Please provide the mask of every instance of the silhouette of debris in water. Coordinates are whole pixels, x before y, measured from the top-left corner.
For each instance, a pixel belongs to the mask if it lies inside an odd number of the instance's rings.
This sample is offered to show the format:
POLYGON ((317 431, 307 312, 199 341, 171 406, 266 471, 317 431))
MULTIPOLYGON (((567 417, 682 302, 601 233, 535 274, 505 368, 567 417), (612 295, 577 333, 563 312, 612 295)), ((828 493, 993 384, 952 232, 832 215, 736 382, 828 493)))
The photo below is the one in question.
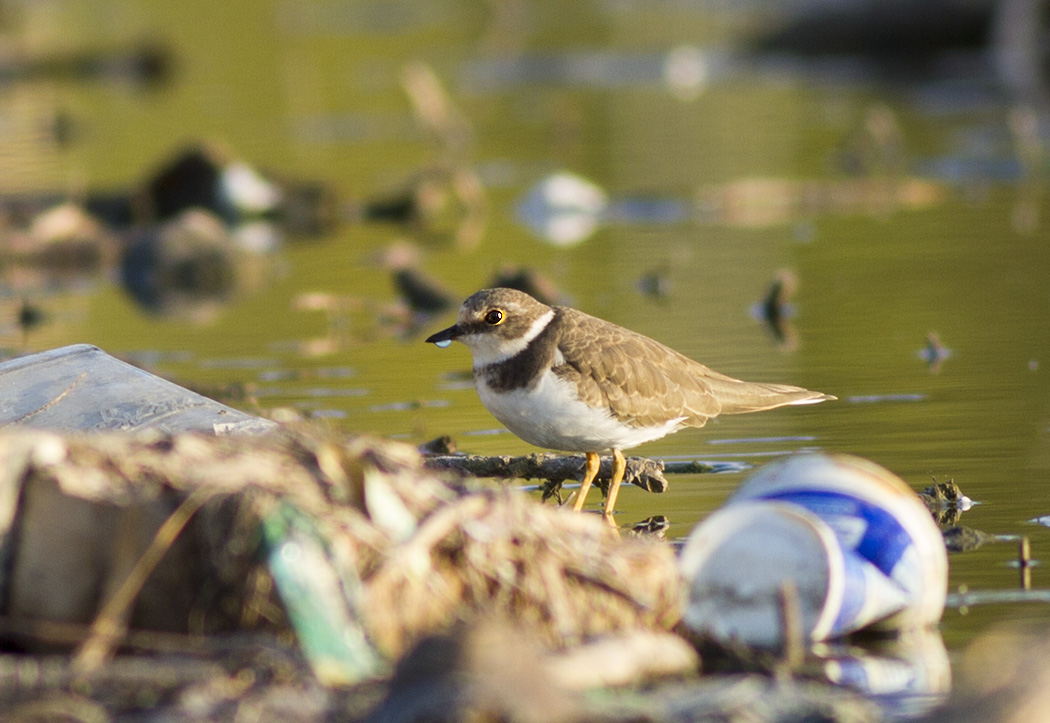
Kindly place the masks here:
POLYGON ((665 539, 667 530, 670 526, 670 521, 665 515, 655 515, 640 521, 632 525, 629 529, 629 533, 641 537, 651 537, 661 539, 665 539))
POLYGON ((641 275, 636 282, 636 289, 643 295, 655 301, 665 303, 669 300, 673 290, 673 283, 670 277, 667 265, 656 268, 650 269, 641 275))
POLYGON ((765 324, 781 349, 790 350, 797 347, 797 333, 790 319, 796 314, 791 302, 798 287, 797 275, 790 270, 782 269, 776 273, 763 300, 752 307, 752 315, 765 324))
POLYGON ((153 43, 143 43, 137 47, 103 50, 79 50, 32 55, 21 53, 6 53, 0 59, 0 87, 18 82, 33 82, 41 80, 92 81, 126 84, 132 83, 143 88, 151 89, 165 83, 171 75, 174 62, 169 48, 153 43))
POLYGON ((28 338, 31 331, 44 324, 48 321, 49 317, 42 307, 32 302, 27 297, 22 297, 17 313, 16 320, 16 324, 21 333, 21 347, 25 349, 28 345, 28 338))
POLYGON ((971 499, 964 494, 952 478, 944 482, 937 482, 934 477, 933 484, 917 494, 930 511, 934 518, 942 527, 956 524, 963 513, 971 509, 973 503, 971 499))
POLYGON ((423 455, 450 455, 456 453, 456 444, 452 437, 448 435, 443 435, 423 443, 418 448, 423 455))
POLYGON ((538 272, 527 267, 515 267, 507 265, 500 268, 488 285, 489 288, 509 288, 519 290, 548 305, 558 305, 567 303, 567 297, 556 287, 554 283, 538 272))
POLYGON ((934 477, 934 484, 927 487, 922 491, 918 493, 921 499, 929 506, 942 506, 953 505, 962 506, 968 509, 972 502, 969 497, 962 493, 960 488, 953 478, 943 482, 937 482, 934 477))
POLYGON ((955 352, 943 345, 937 333, 932 331, 927 334, 926 345, 916 353, 927 365, 931 374, 938 374, 942 366, 944 361, 952 357, 955 352))
POLYGON ((429 314, 436 314, 451 309, 455 303, 452 295, 434 280, 426 276, 418 269, 410 268, 402 268, 394 271, 392 277, 396 288, 400 296, 414 312, 429 314))
POLYGON ((413 326, 423 322, 428 317, 449 310, 458 303, 457 297, 440 283, 419 269, 420 259, 420 251, 416 245, 406 240, 398 240, 378 255, 378 263, 390 271, 393 284, 399 298, 413 317, 413 326))
POLYGON ((142 221, 161 221, 175 217, 191 208, 202 208, 212 212, 232 228, 249 221, 267 221, 294 235, 314 236, 329 232, 334 228, 336 220, 336 204, 334 194, 321 183, 269 178, 216 144, 201 143, 188 146, 176 152, 145 180, 137 190, 130 195, 130 218, 142 221))
POLYGON ((788 53, 804 57, 833 56, 870 59, 883 72, 889 74, 894 70, 911 77, 921 68, 931 65, 941 54, 984 48, 995 17, 995 4, 937 0, 917 5, 906 0, 894 0, 886 3, 873 2, 804 6, 770 29, 756 35, 747 43, 752 53, 788 53))

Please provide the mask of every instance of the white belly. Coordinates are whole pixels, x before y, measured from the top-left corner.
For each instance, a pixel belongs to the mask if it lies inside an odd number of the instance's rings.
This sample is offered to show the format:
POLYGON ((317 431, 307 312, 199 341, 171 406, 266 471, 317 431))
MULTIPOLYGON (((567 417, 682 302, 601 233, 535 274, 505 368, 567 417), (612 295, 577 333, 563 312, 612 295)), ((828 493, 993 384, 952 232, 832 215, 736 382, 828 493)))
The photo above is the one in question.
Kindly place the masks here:
POLYGON ((479 395, 486 408, 511 431, 524 440, 537 446, 556 450, 580 452, 630 448, 662 437, 677 430, 684 418, 677 418, 657 427, 636 428, 625 425, 613 417, 607 410, 590 407, 579 400, 573 385, 548 371, 536 386, 529 390, 519 389, 508 392, 494 393, 480 380, 477 386, 479 395))

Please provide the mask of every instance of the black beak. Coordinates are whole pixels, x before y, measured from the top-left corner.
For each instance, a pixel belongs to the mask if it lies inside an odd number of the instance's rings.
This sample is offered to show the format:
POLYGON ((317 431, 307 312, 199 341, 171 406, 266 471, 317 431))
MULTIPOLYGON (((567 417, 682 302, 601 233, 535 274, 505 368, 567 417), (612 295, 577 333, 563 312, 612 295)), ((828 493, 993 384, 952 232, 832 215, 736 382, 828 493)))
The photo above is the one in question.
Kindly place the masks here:
POLYGON ((453 325, 430 336, 424 341, 427 343, 448 343, 460 336, 460 331, 457 325, 453 325))

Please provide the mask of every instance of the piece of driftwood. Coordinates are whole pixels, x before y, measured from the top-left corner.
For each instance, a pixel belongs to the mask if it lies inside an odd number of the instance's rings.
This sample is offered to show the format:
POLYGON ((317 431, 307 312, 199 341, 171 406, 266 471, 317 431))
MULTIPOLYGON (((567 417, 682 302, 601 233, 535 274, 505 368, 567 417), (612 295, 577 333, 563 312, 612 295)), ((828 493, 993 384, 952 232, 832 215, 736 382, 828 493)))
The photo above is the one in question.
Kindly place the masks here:
MULTIPOLYGON (((579 480, 582 476, 585 464, 585 456, 535 453, 523 456, 437 455, 424 457, 424 466, 432 470, 453 471, 472 477, 515 479, 544 479, 555 486, 569 480, 579 480)), ((664 474, 692 474, 720 472, 743 469, 741 465, 724 462, 703 462, 692 460, 667 462, 663 460, 640 457, 629 457, 623 482, 633 484, 650 492, 663 493, 669 484, 664 474)), ((602 457, 596 484, 604 489, 612 473, 612 457, 602 457)))

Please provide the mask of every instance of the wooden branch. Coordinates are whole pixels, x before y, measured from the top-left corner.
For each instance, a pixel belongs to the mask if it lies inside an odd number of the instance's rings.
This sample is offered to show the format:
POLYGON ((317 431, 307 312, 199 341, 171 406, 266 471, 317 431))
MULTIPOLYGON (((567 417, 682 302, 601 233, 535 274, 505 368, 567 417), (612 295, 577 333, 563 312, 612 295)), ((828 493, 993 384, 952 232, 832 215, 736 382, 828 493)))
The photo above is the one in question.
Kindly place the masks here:
MULTIPOLYGON (((523 456, 437 455, 424 457, 424 465, 431 470, 454 471, 467 476, 498 478, 543 479, 556 486, 567 480, 578 480, 582 477, 585 461, 584 455, 562 455, 546 453, 536 453, 523 456)), ((684 474, 689 473, 709 473, 742 469, 743 467, 734 463, 717 462, 707 463, 690 460, 666 463, 662 460, 639 457, 628 457, 624 482, 634 484, 648 491, 660 493, 666 491, 668 484, 664 473, 684 474)), ((607 481, 611 475, 611 457, 603 457, 597 479, 607 481)), ((600 487, 603 482, 596 481, 600 487)))

